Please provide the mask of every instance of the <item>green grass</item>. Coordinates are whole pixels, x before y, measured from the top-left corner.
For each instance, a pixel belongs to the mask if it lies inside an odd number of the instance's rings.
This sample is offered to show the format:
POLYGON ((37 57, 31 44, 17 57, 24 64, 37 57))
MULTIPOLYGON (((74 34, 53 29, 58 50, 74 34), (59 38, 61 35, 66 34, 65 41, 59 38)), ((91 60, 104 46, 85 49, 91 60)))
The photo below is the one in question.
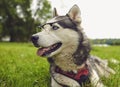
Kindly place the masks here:
POLYGON ((115 46, 101 47, 95 47, 97 46, 93 47, 92 51, 91 52, 92 55, 96 55, 101 58, 106 60, 107 59, 108 60, 108 64, 111 68, 115 70, 116 74, 114 75, 112 75, 108 78, 107 79, 105 78, 102 79, 104 84, 106 84, 107 87, 120 87, 120 50, 120 46, 115 46), (117 60, 119 63, 112 63, 114 62, 110 61, 114 59, 117 60))
MULTIPOLYGON (((32 44, 28 43, 0 43, 0 87, 50 87, 50 80, 49 69, 49 65, 46 60, 45 58, 41 58, 36 55, 36 50, 37 50, 32 44)), ((111 59, 115 58, 115 59, 120 61, 120 46, 111 46, 107 47, 93 47, 91 54, 96 55, 104 59, 108 59, 109 63, 109 66, 113 68, 116 72, 116 75, 112 75, 109 79, 102 79, 104 83, 105 84, 109 87, 120 87, 120 64, 113 64, 111 61, 111 59)))
POLYGON ((46 58, 41 58, 37 56, 36 55, 36 48, 31 45, 33 44, 19 43, 0 43, 0 87, 48 87, 49 83, 49 74, 48 70, 49 65, 45 59, 46 58))

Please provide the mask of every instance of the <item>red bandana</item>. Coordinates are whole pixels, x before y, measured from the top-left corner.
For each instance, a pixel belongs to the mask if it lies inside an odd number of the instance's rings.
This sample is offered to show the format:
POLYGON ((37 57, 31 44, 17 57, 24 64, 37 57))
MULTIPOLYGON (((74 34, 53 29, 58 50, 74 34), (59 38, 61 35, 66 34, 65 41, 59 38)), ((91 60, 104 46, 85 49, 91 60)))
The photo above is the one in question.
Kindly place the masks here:
POLYGON ((68 72, 66 72, 62 70, 58 67, 56 67, 55 72, 59 73, 73 79, 79 82, 80 83, 84 82, 87 78, 88 80, 89 72, 89 71, 87 67, 85 67, 81 69, 79 69, 77 73, 72 72, 74 71, 68 72), (85 77, 84 79, 82 78, 85 77), (84 81, 83 82, 83 80, 84 80, 84 81))

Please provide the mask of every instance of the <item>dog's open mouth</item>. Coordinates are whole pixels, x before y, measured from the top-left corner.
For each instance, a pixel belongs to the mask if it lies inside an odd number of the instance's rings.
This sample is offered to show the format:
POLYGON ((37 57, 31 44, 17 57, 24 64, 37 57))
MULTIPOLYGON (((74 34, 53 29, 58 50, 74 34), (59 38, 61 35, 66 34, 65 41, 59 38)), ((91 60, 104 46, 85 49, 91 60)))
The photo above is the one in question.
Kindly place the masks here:
POLYGON ((61 47, 62 43, 59 42, 59 43, 54 44, 48 47, 42 47, 37 50, 37 55, 40 56, 46 56, 50 54, 55 51, 61 47))

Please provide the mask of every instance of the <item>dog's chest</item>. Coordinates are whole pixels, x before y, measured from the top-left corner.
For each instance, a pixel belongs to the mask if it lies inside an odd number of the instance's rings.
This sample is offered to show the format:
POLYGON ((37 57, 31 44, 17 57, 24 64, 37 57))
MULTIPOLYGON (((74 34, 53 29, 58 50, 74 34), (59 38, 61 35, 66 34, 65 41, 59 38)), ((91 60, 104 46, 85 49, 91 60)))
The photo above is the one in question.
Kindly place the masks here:
POLYGON ((54 57, 53 56, 55 64, 61 68, 62 70, 67 71, 76 71, 82 67, 77 65, 76 65, 73 60, 74 59, 73 56, 72 56, 75 51, 76 51, 77 47, 76 45, 72 45, 68 47, 63 50, 57 55, 54 57))
POLYGON ((77 65, 76 65, 73 60, 72 55, 68 55, 64 53, 64 55, 62 55, 62 54, 56 57, 55 60, 55 64, 61 68, 62 70, 67 71, 76 71, 82 67, 77 65))
POLYGON ((70 58, 66 57, 59 57, 61 58, 57 58, 55 61, 55 64, 61 68, 66 71, 66 70, 70 71, 68 70, 75 70, 77 66, 74 64, 72 58, 68 57, 70 58))

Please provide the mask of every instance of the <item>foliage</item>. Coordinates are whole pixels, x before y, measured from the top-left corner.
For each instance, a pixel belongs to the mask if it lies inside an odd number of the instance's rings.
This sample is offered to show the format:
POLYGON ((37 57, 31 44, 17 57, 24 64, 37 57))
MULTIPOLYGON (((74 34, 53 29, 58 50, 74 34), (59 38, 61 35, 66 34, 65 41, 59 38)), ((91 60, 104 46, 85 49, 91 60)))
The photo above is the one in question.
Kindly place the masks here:
POLYGON ((51 7, 48 1, 44 0, 37 0, 37 4, 38 2, 37 6, 38 5, 36 9, 36 12, 34 14, 36 20, 35 21, 41 25, 41 24, 45 23, 47 19, 51 18, 51 8, 50 10, 51 7), (41 4, 41 2, 42 2, 42 3, 41 4))
POLYGON ((120 45, 120 39, 96 39, 92 40, 92 43, 95 44, 102 44, 115 45, 120 45))
MULTIPOLYGON (((35 20, 33 16, 32 18, 32 10, 30 9, 31 7, 31 2, 33 1, 29 0, 0 0, 0 35, 1 33, 0 38, 1 38, 5 36, 10 36, 10 40, 11 42, 18 41, 28 41, 32 34, 36 32, 35 27, 38 23, 38 22, 41 23, 41 21, 37 21, 37 22, 35 20)), ((46 14, 49 12, 50 14, 50 7, 51 9, 49 2, 46 0, 38 0, 39 2, 37 3, 38 7, 36 11, 36 13, 41 20, 43 20, 45 17, 46 19, 50 17, 50 15, 46 14)))
MULTIPOLYGON (((26 43, 0 43, 0 79, 0 87, 50 87, 50 80, 49 69, 49 65, 45 58, 43 58, 36 56, 36 50, 37 50, 33 45, 26 43)), ((109 66, 113 68, 116 72, 116 74, 114 75, 110 75, 112 76, 107 79, 105 79, 103 78, 102 80, 107 87, 119 87, 120 85, 120 66, 120 62, 119 64, 115 63, 112 63, 111 61, 113 58, 119 61, 120 61, 120 57, 119 52, 120 46, 109 46, 107 47, 93 47, 91 54, 98 56, 109 61, 109 66)))

